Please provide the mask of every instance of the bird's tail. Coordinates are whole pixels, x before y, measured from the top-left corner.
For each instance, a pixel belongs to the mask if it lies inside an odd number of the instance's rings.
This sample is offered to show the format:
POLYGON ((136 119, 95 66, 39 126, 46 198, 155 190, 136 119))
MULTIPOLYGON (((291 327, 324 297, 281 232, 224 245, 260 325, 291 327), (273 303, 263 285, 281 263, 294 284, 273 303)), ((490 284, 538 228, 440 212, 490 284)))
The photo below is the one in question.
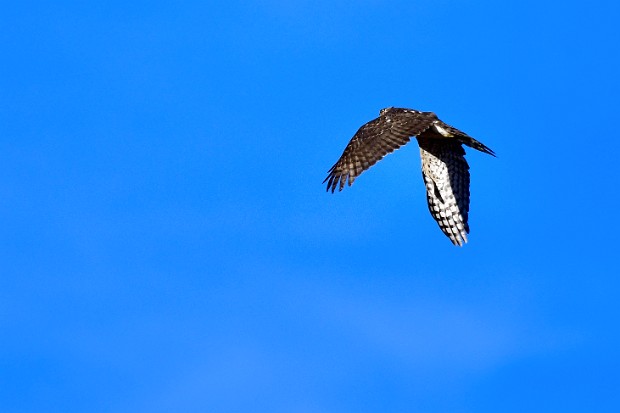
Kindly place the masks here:
POLYGON ((465 136, 458 136, 459 141, 464 144, 479 151, 486 153, 495 157, 496 155, 493 150, 492 150, 488 147, 482 143, 471 137, 467 135, 463 135, 465 136))
POLYGON ((492 150, 482 143, 473 138, 464 132, 458 129, 446 124, 442 122, 441 127, 447 131, 449 135, 447 135, 442 133, 443 136, 448 136, 453 137, 459 140, 459 142, 477 150, 488 154, 494 156, 496 156, 492 150))

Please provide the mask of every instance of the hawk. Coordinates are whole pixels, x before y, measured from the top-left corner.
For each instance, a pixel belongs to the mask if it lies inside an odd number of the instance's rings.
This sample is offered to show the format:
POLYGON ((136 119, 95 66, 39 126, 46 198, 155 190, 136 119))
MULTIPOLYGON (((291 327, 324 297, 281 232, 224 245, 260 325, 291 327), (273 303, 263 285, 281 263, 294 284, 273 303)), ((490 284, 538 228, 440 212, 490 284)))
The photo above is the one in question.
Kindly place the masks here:
POLYGON ((412 135, 416 137, 419 145, 422 164, 422 173, 426 188, 427 201, 429 210, 443 232, 454 245, 462 246, 466 242, 469 231, 468 218, 470 196, 469 187, 470 182, 469 167, 465 159, 463 144, 482 152, 495 156, 491 149, 463 132, 443 122, 432 112, 426 112, 410 109, 389 107, 381 110, 379 117, 363 125, 349 142, 340 158, 328 172, 328 176, 323 182, 327 182, 327 191, 342 190, 347 182, 349 187, 359 175, 387 155, 407 143, 412 135))

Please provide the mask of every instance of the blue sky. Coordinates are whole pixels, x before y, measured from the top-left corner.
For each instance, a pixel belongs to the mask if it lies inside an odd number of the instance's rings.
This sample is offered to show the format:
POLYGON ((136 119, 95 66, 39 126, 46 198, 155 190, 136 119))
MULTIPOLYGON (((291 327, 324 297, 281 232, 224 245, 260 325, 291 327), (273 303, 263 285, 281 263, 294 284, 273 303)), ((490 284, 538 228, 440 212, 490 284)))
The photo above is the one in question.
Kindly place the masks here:
POLYGON ((2 412, 530 412, 569 411, 616 412, 620 410, 619 275, 617 244, 618 182, 619 10, 618 2, 462 1, 231 1, 223 2, 17 2, 0 6, 0 404, 2 412), (355 131, 387 105, 429 110, 493 148, 497 159, 468 149, 472 186, 470 243, 463 248, 453 247, 427 212, 417 145, 408 145, 373 167, 342 193, 327 195, 321 182, 355 131))

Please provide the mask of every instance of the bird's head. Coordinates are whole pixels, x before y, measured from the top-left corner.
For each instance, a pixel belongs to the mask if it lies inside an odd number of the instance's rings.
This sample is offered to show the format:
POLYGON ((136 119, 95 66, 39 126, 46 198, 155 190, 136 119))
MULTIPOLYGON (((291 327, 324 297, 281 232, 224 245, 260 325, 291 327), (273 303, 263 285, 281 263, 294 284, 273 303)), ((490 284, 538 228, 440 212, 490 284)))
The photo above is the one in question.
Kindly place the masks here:
POLYGON ((388 108, 384 108, 380 110, 380 116, 383 116, 389 112, 393 109, 395 108, 393 107, 386 107, 388 108))

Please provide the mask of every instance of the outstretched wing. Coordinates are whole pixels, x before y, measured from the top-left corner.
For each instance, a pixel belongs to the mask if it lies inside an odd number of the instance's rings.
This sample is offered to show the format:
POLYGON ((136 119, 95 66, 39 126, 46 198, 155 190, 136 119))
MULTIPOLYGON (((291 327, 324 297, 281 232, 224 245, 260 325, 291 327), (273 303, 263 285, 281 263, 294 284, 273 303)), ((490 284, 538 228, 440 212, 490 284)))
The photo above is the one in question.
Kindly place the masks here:
POLYGON ((467 234, 469 233, 468 218, 470 194, 469 189, 470 180, 469 167, 465 159, 465 152, 460 143, 455 141, 425 138, 418 137, 422 162, 422 171, 427 193, 427 199, 429 211, 438 224, 441 230, 449 237, 453 244, 461 246, 467 242, 467 234))
POLYGON ((428 129, 437 118, 433 112, 423 112, 406 109, 390 109, 382 110, 382 116, 367 123, 360 128, 350 141, 340 158, 328 172, 328 176, 323 182, 327 182, 327 190, 334 192, 336 188, 342 190, 347 182, 349 187, 358 176, 385 156, 409 142, 411 136, 417 135, 428 129))

